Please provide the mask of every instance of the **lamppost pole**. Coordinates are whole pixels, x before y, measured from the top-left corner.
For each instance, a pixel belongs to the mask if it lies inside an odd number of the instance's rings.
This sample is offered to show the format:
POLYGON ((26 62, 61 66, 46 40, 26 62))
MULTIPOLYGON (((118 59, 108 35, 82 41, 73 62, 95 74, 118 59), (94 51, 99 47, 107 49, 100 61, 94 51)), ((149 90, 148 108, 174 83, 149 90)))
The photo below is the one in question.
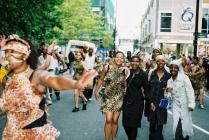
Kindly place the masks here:
POLYGON ((117 7, 118 9, 117 4, 117 0, 115 0, 115 18, 114 16, 115 20, 114 18, 115 22, 113 34, 114 42, 114 51, 116 51, 116 42, 117 28, 117 24, 116 26, 117 22, 117 17, 118 11, 117 7))
POLYGON ((197 52, 198 38, 198 28, 199 14, 199 0, 197 0, 196 3, 196 13, 195 26, 194 40, 193 42, 194 48, 194 54, 192 54, 196 57, 197 56, 197 52))

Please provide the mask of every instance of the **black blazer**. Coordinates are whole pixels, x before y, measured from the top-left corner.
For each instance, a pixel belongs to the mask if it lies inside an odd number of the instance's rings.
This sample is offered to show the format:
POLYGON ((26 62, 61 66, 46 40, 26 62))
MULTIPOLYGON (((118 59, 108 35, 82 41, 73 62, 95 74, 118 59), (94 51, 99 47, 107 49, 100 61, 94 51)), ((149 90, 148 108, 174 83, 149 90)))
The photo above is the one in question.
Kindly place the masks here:
POLYGON ((123 115, 122 119, 123 123, 124 126, 133 127, 140 127, 141 125, 141 120, 144 108, 144 99, 146 98, 148 90, 148 80, 146 73, 142 70, 137 74, 134 75, 132 70, 131 69, 130 75, 127 80, 127 86, 128 84, 124 98, 123 107, 123 115), (143 94, 142 91, 143 93, 142 89, 143 87, 144 92, 143 94))
POLYGON ((156 110, 154 111, 149 110, 148 119, 149 122, 156 123, 160 125, 165 124, 167 121, 167 110, 165 109, 159 108, 159 106, 160 100, 164 98, 164 92, 163 88, 166 88, 167 84, 167 82, 170 78, 171 77, 170 73, 169 73, 165 70, 164 69, 164 74, 162 78, 161 77, 160 81, 157 75, 157 71, 156 70, 152 72, 149 82, 149 86, 148 97, 149 105, 146 107, 151 108, 149 103, 153 102, 155 104, 156 108, 156 110))

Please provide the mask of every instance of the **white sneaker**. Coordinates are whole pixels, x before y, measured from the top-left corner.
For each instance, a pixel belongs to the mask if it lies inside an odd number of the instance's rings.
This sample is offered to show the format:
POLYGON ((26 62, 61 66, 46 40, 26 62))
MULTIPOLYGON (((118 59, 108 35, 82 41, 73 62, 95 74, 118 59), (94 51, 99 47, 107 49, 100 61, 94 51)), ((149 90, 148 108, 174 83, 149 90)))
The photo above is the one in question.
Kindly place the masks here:
POLYGON ((52 105, 52 101, 50 100, 46 100, 46 104, 48 105, 52 105))
POLYGON ((200 109, 204 109, 204 105, 201 104, 199 105, 200 109))
POLYGON ((88 101, 92 101, 92 98, 89 98, 88 101))

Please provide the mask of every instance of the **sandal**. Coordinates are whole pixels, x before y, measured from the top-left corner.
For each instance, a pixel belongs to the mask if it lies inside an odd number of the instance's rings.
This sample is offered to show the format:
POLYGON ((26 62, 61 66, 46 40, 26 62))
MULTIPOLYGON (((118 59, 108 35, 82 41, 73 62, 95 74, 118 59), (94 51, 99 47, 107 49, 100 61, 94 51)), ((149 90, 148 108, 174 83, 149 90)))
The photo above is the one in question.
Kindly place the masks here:
POLYGON ((79 110, 80 109, 76 107, 71 111, 74 112, 78 112, 79 110))

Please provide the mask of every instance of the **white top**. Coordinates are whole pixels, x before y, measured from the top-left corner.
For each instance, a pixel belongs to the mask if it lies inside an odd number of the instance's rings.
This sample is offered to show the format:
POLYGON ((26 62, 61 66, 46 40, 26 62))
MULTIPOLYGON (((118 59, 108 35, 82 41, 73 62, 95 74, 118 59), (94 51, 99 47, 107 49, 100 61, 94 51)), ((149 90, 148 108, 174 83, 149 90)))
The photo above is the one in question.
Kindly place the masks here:
POLYGON ((176 80, 174 82, 172 78, 169 79, 168 82, 167 86, 170 87, 174 88, 173 89, 171 93, 173 100, 174 103, 179 106, 182 106, 182 104, 186 103, 188 108, 189 107, 190 107, 194 109, 195 105, 195 102, 194 91, 189 78, 188 76, 181 72, 179 72, 176 80))
POLYGON ((48 69, 48 70, 51 69, 55 70, 55 69, 59 67, 58 60, 56 59, 52 56, 49 57, 51 57, 51 61, 49 66, 48 69))
POLYGON ((93 68, 95 64, 95 55, 89 56, 87 53, 85 60, 85 65, 87 69, 93 69, 93 68))
POLYGON ((174 82, 172 78, 171 77, 168 81, 167 87, 171 87, 174 89, 171 91, 171 95, 173 99, 172 109, 173 115, 173 137, 175 137, 176 129, 178 124, 179 118, 181 118, 182 124, 183 135, 184 137, 193 135, 192 116, 192 115, 188 108, 189 107, 193 109, 195 108, 195 100, 194 91, 188 76, 181 72, 179 72, 176 80, 174 82))

